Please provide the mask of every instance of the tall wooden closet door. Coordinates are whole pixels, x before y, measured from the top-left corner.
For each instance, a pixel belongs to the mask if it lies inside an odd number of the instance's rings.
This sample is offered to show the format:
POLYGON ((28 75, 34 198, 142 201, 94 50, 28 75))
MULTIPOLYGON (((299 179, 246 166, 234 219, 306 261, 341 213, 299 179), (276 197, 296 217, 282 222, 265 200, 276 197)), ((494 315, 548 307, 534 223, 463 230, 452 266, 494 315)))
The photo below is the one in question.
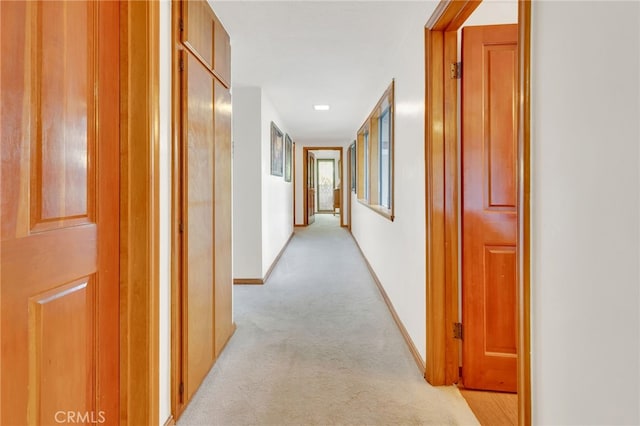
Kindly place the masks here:
POLYGON ((219 81, 215 80, 214 86, 215 102, 214 107, 215 125, 215 224, 215 353, 217 358, 233 332, 232 311, 232 250, 232 215, 231 207, 232 203, 231 134, 231 98, 230 91, 222 85, 219 81))
POLYGON ((182 1, 180 5, 182 23, 180 37, 181 108, 182 112, 180 149, 181 153, 181 190, 182 202, 180 215, 182 223, 181 260, 182 335, 176 339, 182 342, 180 404, 186 404, 200 385, 234 331, 232 316, 232 237, 231 196, 232 192, 231 155, 231 95, 229 90, 230 72, 230 50, 229 37, 206 0, 182 1))
POLYGON ((214 93, 213 78, 204 66, 192 54, 184 53, 183 90, 184 101, 183 132, 183 160, 184 197, 183 252, 184 262, 183 282, 185 301, 184 336, 186 369, 184 379, 185 397, 189 400, 211 367, 215 359, 214 346, 214 149, 214 93))
POLYGON ((2 331, 0 425, 110 424, 119 424, 119 206, 119 5, 115 2, 2 1, 1 10, 0 128, 2 144, 0 313, 2 331))

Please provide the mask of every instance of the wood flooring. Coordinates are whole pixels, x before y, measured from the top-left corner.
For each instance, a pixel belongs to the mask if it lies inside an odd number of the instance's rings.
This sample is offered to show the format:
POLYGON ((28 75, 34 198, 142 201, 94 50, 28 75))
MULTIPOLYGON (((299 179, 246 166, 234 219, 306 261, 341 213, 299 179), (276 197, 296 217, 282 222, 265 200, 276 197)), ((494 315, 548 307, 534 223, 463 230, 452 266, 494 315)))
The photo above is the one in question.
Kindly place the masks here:
POLYGON ((518 421, 517 416, 517 394, 511 393, 481 391, 466 389, 460 385, 459 390, 482 426, 506 426, 517 425, 518 421))

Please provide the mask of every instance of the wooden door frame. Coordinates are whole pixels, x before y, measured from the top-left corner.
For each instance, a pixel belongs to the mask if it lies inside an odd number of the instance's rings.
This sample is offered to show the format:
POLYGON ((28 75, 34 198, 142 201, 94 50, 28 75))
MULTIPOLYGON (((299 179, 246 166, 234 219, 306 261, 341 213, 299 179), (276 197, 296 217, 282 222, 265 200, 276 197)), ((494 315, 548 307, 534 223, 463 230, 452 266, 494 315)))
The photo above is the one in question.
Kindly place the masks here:
POLYGON ((356 160, 352 158, 351 148, 356 142, 354 141, 347 149, 347 185, 344 187, 348 188, 347 199, 347 207, 348 215, 347 228, 351 233, 352 227, 352 188, 351 183, 353 178, 352 173, 351 162, 356 160))
POLYGON ((292 174, 293 208, 293 212, 292 225, 295 229, 296 223, 296 177, 295 173, 296 169, 296 160, 295 162, 296 154, 296 143, 292 141, 292 154, 291 158, 292 168, 292 174))
POLYGON ((120 216, 120 425, 158 424, 159 408, 159 168, 159 1, 144 2, 129 0, 120 4, 120 47, 121 51, 120 78, 121 95, 120 216))
POLYGON ((179 387, 184 373, 183 348, 184 329, 182 322, 183 312, 182 263, 183 265, 180 230, 180 214, 182 206, 182 188, 180 180, 183 159, 181 153, 181 133, 182 120, 180 58, 183 48, 181 43, 180 22, 182 14, 180 1, 171 0, 171 61, 172 65, 171 92, 171 115, 172 119, 171 136, 172 140, 171 183, 171 260, 171 372, 171 410, 173 421, 178 419, 186 407, 186 403, 181 398, 179 387))
MULTIPOLYGON (((481 2, 476 0, 441 0, 425 27, 425 186, 426 208, 426 357, 425 379, 433 385, 451 385, 459 380, 459 341, 453 338, 453 323, 458 322, 458 189, 459 172, 458 167, 457 130, 458 92, 456 79, 450 79, 447 64, 457 62, 457 31, 481 2)), ((518 420, 520 425, 531 425, 530 350, 530 80, 530 61, 531 7, 530 0, 518 0, 518 89, 517 114, 518 125, 517 169, 518 225, 517 248, 518 362, 518 420)))
MULTIPOLYGON (((323 150, 339 151, 340 155, 340 161, 341 167, 344 167, 343 156, 343 147, 332 146, 328 147, 316 146, 303 147, 303 200, 304 218, 303 225, 308 227, 308 187, 307 183, 308 177, 308 151, 321 151, 323 150)), ((341 181, 340 185, 341 189, 341 198, 342 196, 341 205, 344 198, 344 190, 345 180, 341 169, 341 181)), ((344 219, 343 210, 341 207, 340 216, 340 226, 344 228, 344 219)))

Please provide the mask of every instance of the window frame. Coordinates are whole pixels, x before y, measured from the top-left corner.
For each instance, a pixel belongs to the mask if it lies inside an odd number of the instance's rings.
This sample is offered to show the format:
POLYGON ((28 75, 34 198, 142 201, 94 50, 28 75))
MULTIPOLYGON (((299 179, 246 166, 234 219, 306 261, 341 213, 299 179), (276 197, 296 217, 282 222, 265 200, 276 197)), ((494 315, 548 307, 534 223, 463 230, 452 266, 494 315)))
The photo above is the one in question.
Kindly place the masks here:
POLYGON ((357 133, 356 141, 357 199, 360 204, 364 205, 390 220, 394 221, 395 217, 394 206, 394 163, 395 159, 394 152, 395 143, 394 138, 395 128, 394 79, 387 88, 357 133), (384 182, 381 171, 382 167, 382 145, 381 140, 382 118, 389 113, 389 140, 388 181, 384 182), (388 202, 389 206, 385 206, 381 199, 384 185, 388 186, 388 202))
POLYGON ((356 144, 356 140, 349 146, 350 154, 350 165, 349 163, 351 180, 350 183, 350 192, 355 194, 357 191, 357 163, 356 144))
POLYGON ((364 169, 363 173, 364 183, 364 188, 363 199, 369 201, 370 199, 371 168, 370 167, 371 156, 370 141, 370 135, 369 131, 365 130, 363 137, 364 161, 364 169))
POLYGON ((378 140, 379 166, 380 173, 379 174, 379 180, 378 189, 379 193, 378 198, 380 206, 384 208, 390 209, 391 205, 392 183, 391 174, 392 166, 392 160, 391 141, 392 137, 391 132, 392 123, 391 106, 389 105, 383 109, 379 117, 379 136, 378 140), (388 115, 389 122, 388 126, 389 150, 387 158, 388 180, 383 183, 383 157, 382 153, 383 149, 383 134, 382 129, 384 116, 388 115), (387 196, 388 205, 385 205, 385 200, 383 200, 383 186, 387 186, 388 195, 387 196), (386 185, 382 184, 386 183, 386 185))

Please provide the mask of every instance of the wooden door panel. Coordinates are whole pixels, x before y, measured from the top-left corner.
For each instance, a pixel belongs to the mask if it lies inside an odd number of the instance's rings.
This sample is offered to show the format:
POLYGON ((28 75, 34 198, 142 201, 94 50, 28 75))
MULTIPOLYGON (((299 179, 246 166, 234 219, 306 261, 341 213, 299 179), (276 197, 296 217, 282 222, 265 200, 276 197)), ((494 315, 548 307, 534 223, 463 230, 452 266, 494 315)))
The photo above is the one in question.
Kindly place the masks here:
POLYGON ((484 279, 485 287, 484 291, 486 303, 484 318, 486 334, 484 352, 498 354, 517 354, 516 345, 517 339, 515 310, 502 307, 513 307, 516 303, 516 293, 513 284, 516 278, 516 253, 515 246, 484 246, 484 279))
POLYGON ((307 177, 307 224, 311 224, 315 222, 316 198, 316 179, 315 156, 312 152, 308 152, 308 156, 307 161, 308 164, 307 169, 308 176, 307 177))
POLYGON ((95 387, 97 379, 93 373, 96 343, 94 332, 96 319, 95 298, 95 278, 91 277, 68 284, 29 298, 29 345, 36 356, 31 361, 29 374, 30 400, 35 401, 35 405, 30 405, 31 412, 30 418, 35 419, 35 424, 55 424, 56 414, 62 409, 77 413, 96 413, 95 387), (60 375, 65 380, 59 380, 60 375))
POLYGON ((184 21, 184 30, 182 34, 182 41, 205 65, 208 69, 215 72, 217 77, 221 79, 227 87, 230 87, 231 74, 230 37, 206 1, 182 1, 184 21))
POLYGON ((64 4, 46 1, 39 4, 38 23, 41 29, 41 36, 38 40, 42 53, 41 62, 36 67, 36 75, 41 88, 40 101, 36 108, 40 108, 39 116, 45 124, 40 130, 43 134, 33 140, 32 153, 32 196, 35 201, 32 205, 32 226, 45 224, 41 222, 61 222, 65 219, 81 218, 90 221, 88 207, 94 188, 91 166, 95 165, 95 123, 92 87, 96 85, 94 40, 96 23, 95 4, 87 2, 69 2, 64 4), (78 33, 87 37, 77 37, 78 33))
POLYGON ((485 196, 488 208, 505 207, 515 210, 516 202, 516 152, 517 128, 515 118, 515 110, 516 77, 514 68, 517 60, 515 44, 507 43, 495 45, 483 45, 483 69, 485 93, 484 103, 485 119, 485 136, 487 143, 485 153, 487 157, 485 161, 485 176, 488 181, 485 187, 489 192, 485 196))
POLYGON ((209 69, 213 69, 214 61, 214 43, 214 21, 213 14, 210 7, 206 1, 182 1, 184 21, 184 30, 182 33, 183 39, 183 43, 189 47, 193 53, 199 56, 209 69))
POLYGON ((213 78, 204 66, 191 54, 185 52, 185 115, 184 119, 185 131, 185 206, 186 217, 184 234, 186 262, 184 280, 186 290, 185 329, 186 374, 185 389, 186 396, 189 400, 209 370, 214 360, 214 187, 214 95, 213 78))
POLYGON ((516 392, 517 360, 516 246, 517 226, 516 187, 516 119, 517 25, 500 25, 496 26, 469 27, 463 28, 462 133, 462 302, 464 332, 463 339, 463 379, 465 387, 472 388, 516 392))
POLYGON ((230 39, 228 34, 218 19, 216 19, 214 25, 214 68, 218 76, 229 86, 231 81, 231 56, 230 39))
POLYGON ((0 37, 2 57, 12 57, 11 61, 1 60, 0 65, 0 107, 2 112, 0 116, 1 124, 0 130, 2 154, 1 172, 3 185, 0 199, 1 207, 1 234, 3 240, 27 234, 29 227, 29 218, 25 211, 28 206, 24 197, 25 189, 19 186, 10 186, 3 184, 11 179, 15 182, 15 177, 20 176, 20 182, 28 183, 29 165, 29 143, 31 138, 30 107, 32 100, 31 91, 26 89, 31 86, 31 56, 26 54, 25 46, 31 35, 25 28, 29 28, 31 16, 30 9, 34 4, 27 2, 15 2, 10 5, 5 2, 0 2, 0 37), (10 41, 8 35, 12 36, 10 41))
POLYGON ((309 223, 313 223, 314 219, 315 211, 315 203, 316 197, 315 190, 313 189, 309 189, 308 192, 308 200, 309 212, 308 210, 309 218, 309 223))
POLYGON ((119 6, 115 2, 4 2, 0 3, 2 55, 11 59, 1 63, 0 79, 2 150, 2 236, 0 290, 2 334, 0 424, 60 424, 60 412, 73 414, 77 423, 84 424, 100 418, 107 424, 119 423, 119 322, 113 320, 119 316, 119 6))
MULTIPOLYGON (((7 288, 2 290, 12 295, 38 294, 40 284, 49 281, 62 285, 81 276, 89 275, 96 270, 98 257, 97 247, 95 243, 97 239, 97 228, 95 224, 60 229, 55 233, 46 232, 30 234, 28 238, 11 238, 3 233, 3 257, 2 274, 8 276, 20 276, 23 283, 19 288, 7 288), (74 242, 73 246, 60 244, 61 239, 74 242), (67 266, 70 259, 74 260, 73 270, 67 266), (27 263, 37 267, 24 268, 27 263)), ((5 180, 3 178, 3 190, 5 180)))
POLYGON ((219 355, 227 341, 233 332, 232 311, 232 290, 233 286, 232 267, 232 215, 231 207, 232 203, 231 138, 231 96, 229 90, 216 80, 214 88, 215 100, 214 112, 215 134, 215 230, 215 357, 219 355))

